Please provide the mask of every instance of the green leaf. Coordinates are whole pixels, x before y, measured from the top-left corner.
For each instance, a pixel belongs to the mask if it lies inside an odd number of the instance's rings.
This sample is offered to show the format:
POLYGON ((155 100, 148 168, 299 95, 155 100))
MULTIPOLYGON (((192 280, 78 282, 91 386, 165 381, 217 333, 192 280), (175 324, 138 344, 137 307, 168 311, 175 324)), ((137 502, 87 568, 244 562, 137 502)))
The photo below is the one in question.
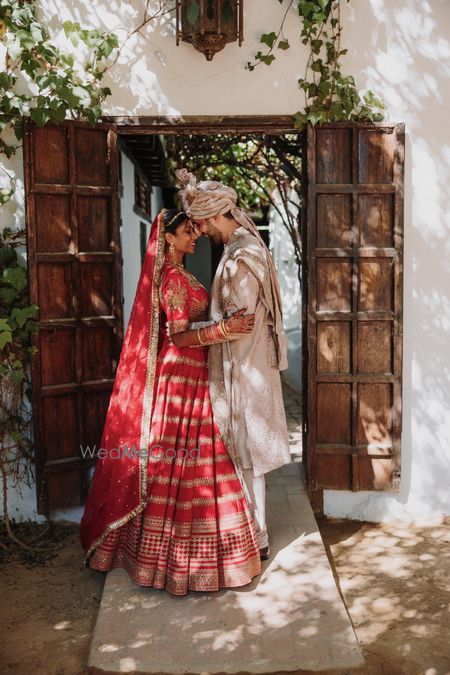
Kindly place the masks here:
POLYGON ((17 296, 17 292, 14 288, 8 287, 0 287, 0 299, 4 304, 8 306, 11 305, 16 298, 17 296))
POLYGON ((6 344, 11 343, 12 343, 12 333, 10 332, 5 331, 0 333, 0 351, 1 349, 2 351, 6 344))
POLYGON ((262 34, 260 40, 261 43, 265 44, 270 48, 272 48, 277 38, 275 31, 270 33, 262 34))
POLYGON ((26 286, 26 271, 21 267, 17 266, 4 269, 3 274, 3 281, 9 284, 14 287, 18 291, 23 290, 26 286))
POLYGON ((22 369, 18 370, 13 370, 11 374, 11 377, 13 381, 17 384, 21 384, 24 378, 24 373, 22 369))
POLYGON ((11 317, 15 319, 20 328, 24 328, 23 327, 29 319, 35 319, 37 312, 37 305, 32 305, 22 308, 14 308, 11 312, 11 317))
POLYGON ((15 249, 8 246, 3 246, 0 250, 0 265, 4 267, 9 266, 14 262, 17 261, 17 254, 15 249))
POLYGON ((73 95, 78 99, 81 104, 85 106, 90 105, 91 101, 91 95, 86 87, 79 86, 75 86, 72 90, 73 95))
POLYGON ((306 125, 307 121, 307 117, 306 113, 302 112, 296 112, 294 116, 294 126, 297 128, 302 128, 306 125))
POLYGON ((275 56, 274 55, 268 54, 269 55, 264 55, 260 57, 260 60, 264 63, 269 66, 275 60, 275 56))
MULTIPOLYGON (((10 188, 0 188, 0 205, 3 205, 7 203, 11 198, 14 193, 14 191, 10 188)), ((4 153, 8 156, 7 152, 4 153)))
POLYGON ((290 45, 287 39, 283 40, 280 40, 278 44, 278 48, 282 50, 288 50, 290 47, 290 45))
POLYGON ((322 120, 323 114, 321 111, 313 111, 309 113, 308 114, 308 121, 314 126, 319 122, 322 120))
POLYGON ((30 110, 30 115, 33 121, 40 127, 44 126, 50 119, 49 111, 42 107, 38 108, 34 108, 30 110))

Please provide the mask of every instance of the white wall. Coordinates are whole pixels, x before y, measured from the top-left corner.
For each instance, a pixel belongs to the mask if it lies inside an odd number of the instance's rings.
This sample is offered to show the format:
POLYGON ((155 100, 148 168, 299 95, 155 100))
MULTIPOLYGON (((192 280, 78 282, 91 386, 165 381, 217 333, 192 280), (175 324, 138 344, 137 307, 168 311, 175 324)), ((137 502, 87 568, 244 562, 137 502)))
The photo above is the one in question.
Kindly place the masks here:
MULTIPOLYGON (((325 492, 325 509, 329 514, 363 518, 417 517, 450 512, 449 470, 450 456, 449 336, 450 332, 449 267, 450 240, 447 217, 450 205, 450 132, 447 119, 450 106, 450 10, 444 0, 353 0, 350 4, 342 3, 344 30, 343 45, 349 48, 346 64, 361 88, 370 87, 383 95, 388 104, 390 120, 406 122, 404 342, 404 385, 402 486, 401 495, 325 492)), ((298 41, 298 18, 294 9, 290 13, 285 32, 294 48, 280 55, 271 67, 261 65, 252 74, 243 68, 258 48, 258 37, 264 31, 274 29, 285 8, 274 0, 245 0, 245 40, 243 46, 230 45, 210 63, 186 43, 176 48, 173 26, 169 21, 146 31, 145 37, 136 34, 106 79, 113 93, 104 111, 110 114, 154 115, 207 114, 290 114, 302 106, 302 99, 295 82, 303 74, 307 54, 298 41)), ((38 4, 44 17, 55 30, 66 17, 78 20, 84 25, 116 30, 122 25, 129 31, 138 24, 145 4, 143 0, 130 3, 117 0, 76 0, 63 6, 55 0, 40 0, 38 4)))

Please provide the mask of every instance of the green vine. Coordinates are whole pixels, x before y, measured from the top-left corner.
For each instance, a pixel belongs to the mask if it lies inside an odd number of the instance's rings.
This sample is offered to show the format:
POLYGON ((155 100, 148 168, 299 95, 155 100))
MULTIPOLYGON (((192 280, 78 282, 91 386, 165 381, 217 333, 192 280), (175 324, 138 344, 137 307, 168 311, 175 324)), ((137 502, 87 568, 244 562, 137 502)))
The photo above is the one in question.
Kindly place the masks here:
POLYGON ((27 546, 16 538, 12 532, 9 520, 7 495, 8 491, 7 476, 13 476, 15 485, 20 492, 22 483, 30 484, 30 470, 32 458, 31 415, 31 382, 27 366, 30 358, 38 349, 31 344, 32 335, 37 332, 37 305, 28 305, 27 270, 20 264, 16 249, 24 245, 25 231, 14 231, 6 227, 0 236, 0 472, 3 491, 3 521, 8 535, 23 548, 27 546))
MULTIPOLYGON (((295 127, 303 128, 309 123, 314 125, 327 122, 348 121, 370 121, 375 122, 384 120, 384 102, 369 90, 362 95, 358 92, 353 75, 343 75, 342 57, 347 53, 347 49, 341 48, 342 25, 341 20, 341 0, 299 0, 297 7, 302 26, 300 35, 301 43, 310 49, 304 77, 298 80, 298 85, 304 94, 304 109, 294 114, 295 127)), ((259 51, 255 54, 254 61, 247 63, 247 69, 252 71, 260 64, 271 65, 276 58, 276 50, 287 51, 290 47, 289 41, 285 38, 283 31, 288 14, 294 4, 294 0, 289 0, 278 31, 261 34, 260 42, 267 47, 265 52, 259 51)), ((281 5, 285 0, 277 0, 281 5)))
MULTIPOLYGON (((0 74, 0 152, 9 158, 17 151, 23 132, 23 116, 29 116, 39 126, 43 126, 48 122, 62 122, 66 117, 85 118, 94 124, 101 116, 101 103, 111 93, 109 89, 100 85, 105 71, 105 61, 117 45, 116 35, 82 29, 78 23, 65 22, 63 26, 65 34, 77 49, 84 45, 88 55, 82 69, 76 67, 74 54, 65 52, 53 45, 46 27, 39 21, 34 3, 9 0, 0 0, 0 37, 5 49, 4 69, 0 74), (25 94, 24 79, 27 85, 25 94)), ((13 185, 0 193, 0 205, 9 200, 13 193, 13 185)))

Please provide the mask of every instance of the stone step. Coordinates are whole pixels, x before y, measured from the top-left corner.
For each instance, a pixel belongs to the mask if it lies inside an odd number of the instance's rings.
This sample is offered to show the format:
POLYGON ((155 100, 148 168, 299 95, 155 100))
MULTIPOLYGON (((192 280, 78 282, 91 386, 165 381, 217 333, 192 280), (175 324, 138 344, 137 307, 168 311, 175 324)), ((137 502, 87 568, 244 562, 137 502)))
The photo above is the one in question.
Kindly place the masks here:
POLYGON ((363 664, 363 657, 348 615, 337 588, 316 522, 303 485, 299 466, 290 465, 267 475, 267 502, 269 535, 271 539, 271 559, 263 564, 263 572, 248 586, 211 593, 192 592, 185 597, 175 597, 164 591, 135 586, 124 570, 116 569, 108 573, 90 650, 89 665, 90 673, 165 673, 173 675, 192 673, 267 673, 306 670, 314 671, 356 667, 363 664), (296 491, 292 479, 296 475, 298 479, 296 491))

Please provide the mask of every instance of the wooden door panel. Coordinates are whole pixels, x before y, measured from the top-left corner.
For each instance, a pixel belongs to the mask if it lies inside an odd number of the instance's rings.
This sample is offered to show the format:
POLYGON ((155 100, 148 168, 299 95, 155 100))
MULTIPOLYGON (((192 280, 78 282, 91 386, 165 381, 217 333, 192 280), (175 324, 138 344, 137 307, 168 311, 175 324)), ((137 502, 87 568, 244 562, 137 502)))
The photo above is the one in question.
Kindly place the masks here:
POLYGON ((110 200, 109 196, 85 196, 79 195, 77 202, 77 212, 79 251, 90 252, 101 251, 108 252, 111 240, 111 223, 112 219, 110 211, 110 200))
POLYGON ((388 127, 383 129, 379 127, 375 129, 360 129, 356 131, 357 135, 358 161, 358 182, 363 184, 392 183, 394 179, 394 163, 396 139, 396 135, 391 133, 388 127))
POLYGON ((107 133, 98 133, 98 128, 76 127, 74 130, 74 141, 76 149, 75 162, 75 167, 77 179, 78 186, 109 186, 111 177, 108 160, 108 146, 107 133))
POLYGON ((360 194, 357 199, 359 227, 359 245, 362 247, 394 247, 394 234, 393 230, 394 220, 394 199, 392 194, 374 195, 376 194, 360 194))
POLYGON ((30 301, 39 307, 39 330, 33 341, 39 350, 32 362, 33 410, 37 476, 38 511, 83 504, 87 483, 87 470, 94 460, 82 458, 81 447, 99 445, 123 337, 121 257, 120 252, 116 134, 113 126, 100 124, 95 127, 76 122, 38 128, 27 120, 24 147, 25 155, 26 199, 30 301))
POLYGON ((403 197, 404 125, 363 125, 342 123, 307 129, 307 157, 304 180, 306 185, 305 202, 306 226, 303 230, 303 245, 307 252, 304 277, 305 283, 304 300, 307 304, 307 317, 303 324, 306 330, 308 402, 304 431, 309 489, 399 490, 401 424, 403 197))
POLYGON ((68 151, 68 140, 66 131, 66 127, 59 127, 49 126, 40 129, 31 139, 33 152, 33 182, 41 184, 67 184, 69 180, 68 151))
POLYGON ((335 321, 331 322, 323 321, 317 324, 317 374, 332 373, 350 373, 351 359, 350 347, 351 343, 350 335, 351 325, 347 322, 335 321))
POLYGON ((76 381, 76 365, 74 356, 76 352, 76 341, 75 326, 69 327, 56 326, 49 328, 41 327, 39 349, 40 347, 41 379, 42 386, 51 385, 61 385, 65 383, 76 381))
POLYGON ((323 128, 316 129, 316 138, 317 150, 316 154, 317 170, 316 179, 318 184, 345 184, 351 182, 351 160, 352 156, 351 147, 351 129, 340 128, 331 129, 323 128))
POLYGON ((392 374, 393 370, 393 352, 392 327, 390 321, 361 321, 358 326, 357 331, 357 372, 361 374, 392 374))
POLYGON ((38 291, 36 303, 39 305, 39 319, 42 320, 75 318, 75 309, 73 305, 73 297, 74 291, 72 262, 69 258, 64 262, 54 261, 52 262, 47 259, 41 261, 37 269, 37 279, 38 291))
POLYGON ((37 237, 37 252, 69 252, 71 239, 70 234, 71 230, 70 225, 70 201, 69 194, 43 194, 35 194, 36 233, 37 237))
POLYGON ((317 262, 317 311, 337 311, 346 312, 351 310, 351 265, 348 260, 323 258, 317 262))
POLYGON ((351 195, 327 194, 317 196, 317 248, 343 248, 351 246, 352 239, 351 220, 351 195))

